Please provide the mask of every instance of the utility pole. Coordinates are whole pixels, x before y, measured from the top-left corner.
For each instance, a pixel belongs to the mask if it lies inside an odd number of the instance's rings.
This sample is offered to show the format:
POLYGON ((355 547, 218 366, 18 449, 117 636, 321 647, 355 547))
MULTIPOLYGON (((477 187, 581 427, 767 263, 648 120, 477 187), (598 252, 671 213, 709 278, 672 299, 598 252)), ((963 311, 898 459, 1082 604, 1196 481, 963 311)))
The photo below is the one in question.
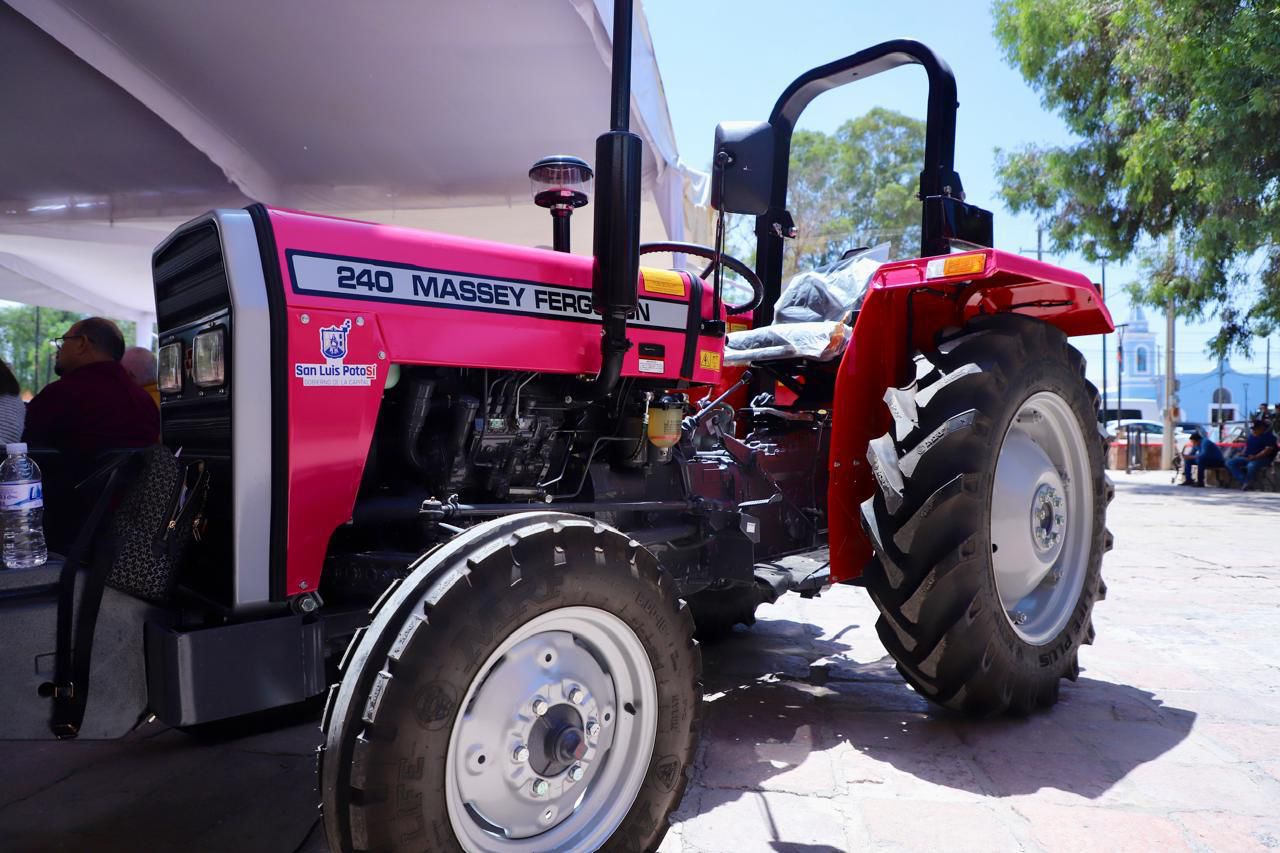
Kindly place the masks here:
POLYGON ((1223 359, 1220 355, 1218 367, 1218 376, 1219 380, 1218 391, 1216 397, 1217 404, 1216 413, 1216 418, 1219 426, 1218 433, 1218 441, 1223 441, 1224 432, 1223 399, 1224 395, 1223 390, 1223 359))
POLYGON ((1245 420, 1249 420, 1251 416, 1251 411, 1249 407, 1248 392, 1249 384, 1247 383, 1243 383, 1244 395, 1244 416, 1245 420))
MULTIPOLYGON (((1043 225, 1037 225, 1036 232, 1037 239, 1036 241, 1037 245, 1034 251, 1038 262, 1043 260, 1043 225)), ((1026 248, 1019 248, 1018 253, 1027 253, 1033 250, 1026 248)))
MULTIPOLYGON (((1123 339, 1123 328, 1128 324, 1121 324, 1116 327, 1118 334, 1117 357, 1117 415, 1118 427, 1124 413, 1123 398, 1123 374, 1125 369, 1123 339)), ((1126 459, 1125 470, 1128 474, 1131 469, 1132 451, 1127 434, 1126 441, 1126 459)))
MULTIPOLYGON (((1105 331, 1102 336, 1102 407, 1103 415, 1102 419, 1105 423, 1109 419, 1108 402, 1107 357, 1107 336, 1105 331)), ((1101 263, 1101 294, 1104 304, 1106 300, 1106 263, 1110 256, 1100 255, 1099 259, 1101 263)), ((1118 405, 1117 410, 1117 421, 1119 418, 1118 405)))
POLYGON ((1174 465, 1176 461, 1176 448, 1174 438, 1176 380, 1175 367, 1175 312, 1173 299, 1169 298, 1166 308, 1165 394, 1164 429, 1162 445, 1162 456, 1168 466, 1174 465))
POLYGON ((1270 407, 1270 366, 1271 344, 1270 336, 1266 341, 1266 374, 1265 397, 1265 401, 1268 407, 1270 407))
POLYGON ((1123 398, 1123 375, 1125 371, 1124 336, 1124 329, 1129 324, 1120 324, 1115 327, 1118 333, 1117 356, 1117 408, 1118 420, 1124 409, 1123 398))

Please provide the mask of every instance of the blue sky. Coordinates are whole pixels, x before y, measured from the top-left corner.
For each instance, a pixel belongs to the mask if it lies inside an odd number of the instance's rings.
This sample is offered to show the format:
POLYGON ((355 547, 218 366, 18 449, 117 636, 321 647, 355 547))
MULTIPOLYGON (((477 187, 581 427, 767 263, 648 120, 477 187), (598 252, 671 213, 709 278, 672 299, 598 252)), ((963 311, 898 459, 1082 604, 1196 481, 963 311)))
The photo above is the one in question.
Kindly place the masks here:
MULTIPOLYGON (((963 0, 948 4, 905 0, 890 3, 829 0, 795 0, 785 3, 750 0, 643 0, 682 158, 699 169, 708 167, 715 125, 722 120, 766 119, 778 95, 795 77, 809 69, 888 39, 907 37, 927 43, 947 61, 956 75, 959 97, 956 161, 969 201, 994 211, 996 247, 1010 251, 1035 248, 1035 220, 1005 210, 996 193, 994 150, 1030 143, 1067 143, 1072 138, 1059 118, 1041 107, 1039 96, 1005 60, 993 35, 989 3, 963 0)), ((924 119, 927 87, 923 70, 906 66, 820 96, 802 115, 800 127, 828 131, 875 106, 885 106, 924 119)), ((1203 348, 1216 329, 1211 323, 1178 322, 1176 346, 1177 371, 1202 371, 1217 367, 1203 348)), ((1130 310, 1121 286, 1137 277, 1134 265, 1107 267, 1108 303, 1118 323, 1126 321, 1130 310)), ((1088 358, 1090 377, 1097 381, 1101 374, 1101 340, 1097 337, 1074 340, 1088 358)), ((1099 266, 1071 256, 1045 259, 1100 279, 1099 266)), ((1147 310, 1163 353, 1164 319, 1147 310)), ((1252 364, 1262 371, 1260 341, 1252 364)), ((1235 356, 1233 366, 1246 370, 1247 360, 1235 356)), ((1107 344, 1114 365, 1115 336, 1107 344)), ((1277 368, 1280 372, 1280 347, 1275 342, 1277 368)))

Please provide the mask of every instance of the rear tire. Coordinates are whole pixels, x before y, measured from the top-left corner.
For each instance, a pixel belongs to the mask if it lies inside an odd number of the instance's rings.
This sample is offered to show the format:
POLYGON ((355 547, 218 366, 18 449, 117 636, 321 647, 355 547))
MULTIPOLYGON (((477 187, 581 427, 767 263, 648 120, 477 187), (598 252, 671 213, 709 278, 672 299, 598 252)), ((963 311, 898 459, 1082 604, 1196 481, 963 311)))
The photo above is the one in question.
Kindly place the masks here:
POLYGON ((1058 329, 1040 321, 1009 314, 981 318, 943 340, 934 351, 916 356, 916 382, 885 392, 895 426, 869 445, 868 457, 877 480, 877 491, 862 507, 863 523, 877 554, 865 573, 867 588, 881 613, 876 630, 904 676, 920 694, 946 707, 973 715, 1024 714, 1056 703, 1060 678, 1077 678, 1079 645, 1093 641, 1092 606, 1105 596, 1100 560, 1112 541, 1105 527, 1105 511, 1112 494, 1104 469, 1104 442, 1097 425, 1097 392, 1084 377, 1084 360, 1058 329))
POLYGON ((690 614, 652 555, 618 531, 589 519, 550 512, 521 514, 472 528, 430 553, 375 606, 373 622, 352 644, 344 659, 342 681, 331 690, 318 769, 326 834, 333 851, 655 849, 684 791, 697 740, 700 662, 690 614))

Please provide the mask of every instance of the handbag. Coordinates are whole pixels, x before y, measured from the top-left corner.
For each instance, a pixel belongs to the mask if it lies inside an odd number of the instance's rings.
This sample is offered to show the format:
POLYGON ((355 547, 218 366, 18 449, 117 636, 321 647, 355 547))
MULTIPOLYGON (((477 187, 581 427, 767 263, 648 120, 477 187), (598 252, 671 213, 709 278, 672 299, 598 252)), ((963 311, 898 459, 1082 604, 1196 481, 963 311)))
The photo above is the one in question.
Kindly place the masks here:
POLYGON ((140 452, 140 467, 111 519, 116 551, 107 585, 152 603, 166 603, 172 596, 184 555, 204 525, 203 512, 208 486, 208 473, 203 462, 186 465, 164 445, 155 445, 140 452))

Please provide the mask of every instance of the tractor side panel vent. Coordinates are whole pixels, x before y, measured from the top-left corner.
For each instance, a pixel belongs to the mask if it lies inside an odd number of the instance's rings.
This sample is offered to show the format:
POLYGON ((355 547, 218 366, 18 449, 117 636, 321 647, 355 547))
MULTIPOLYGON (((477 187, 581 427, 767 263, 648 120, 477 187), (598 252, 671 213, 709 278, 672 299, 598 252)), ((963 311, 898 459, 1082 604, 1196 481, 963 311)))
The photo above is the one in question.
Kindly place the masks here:
POLYGON ((175 329, 223 309, 231 303, 218 232, 212 223, 195 228, 174 240, 153 260, 153 274, 156 297, 158 325, 160 329, 175 329))

